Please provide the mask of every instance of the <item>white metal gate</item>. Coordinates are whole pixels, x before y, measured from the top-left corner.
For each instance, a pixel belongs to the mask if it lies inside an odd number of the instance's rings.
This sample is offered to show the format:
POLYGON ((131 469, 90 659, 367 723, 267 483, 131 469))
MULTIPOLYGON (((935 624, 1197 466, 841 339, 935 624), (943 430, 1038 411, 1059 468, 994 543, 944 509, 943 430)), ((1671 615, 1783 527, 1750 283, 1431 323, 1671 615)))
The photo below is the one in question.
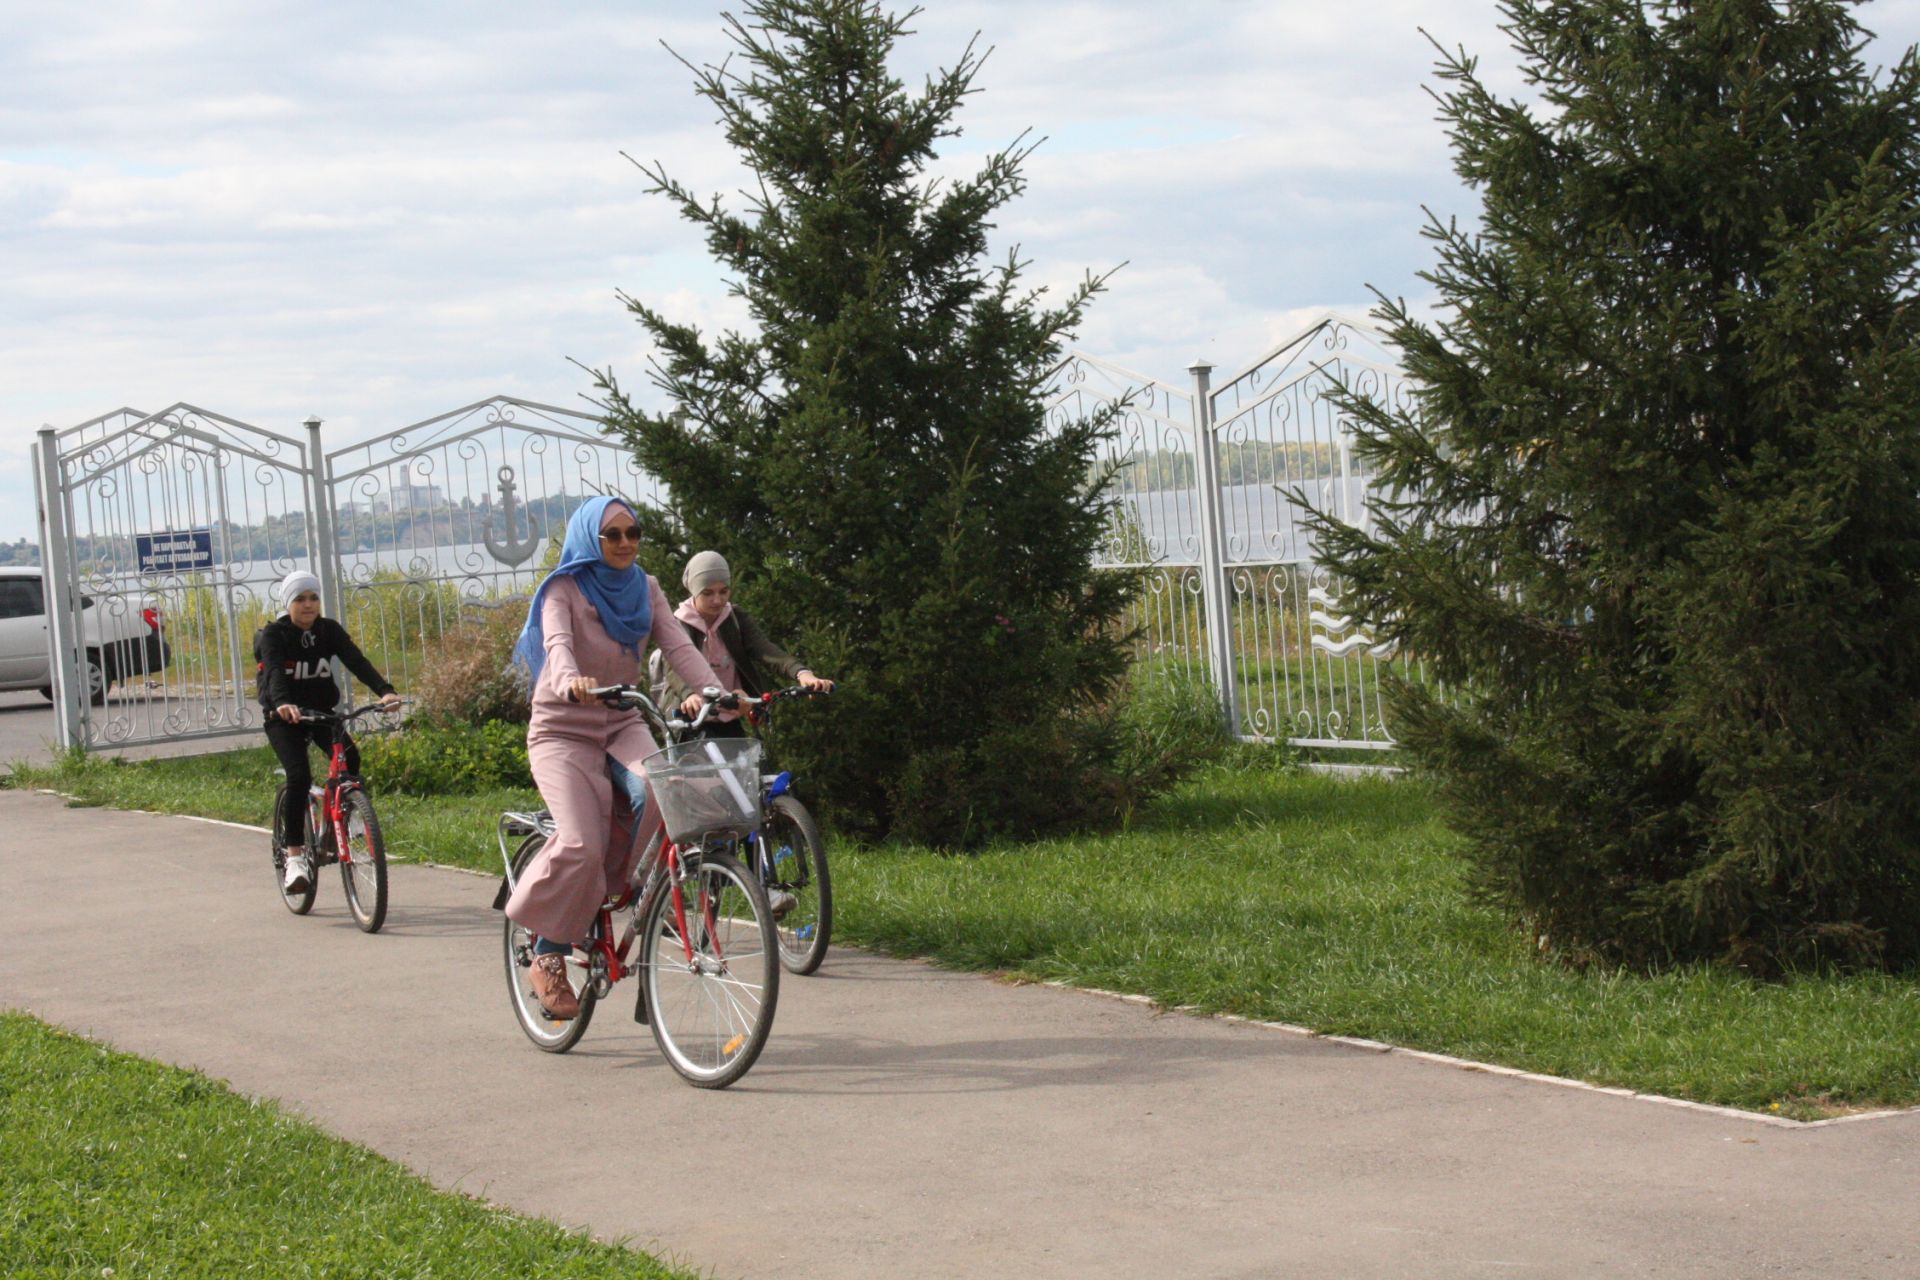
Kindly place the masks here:
POLYGON ((258 727, 250 640, 272 605, 272 585, 291 570, 315 562, 319 544, 308 516, 317 433, 303 442, 183 402, 153 415, 125 408, 64 431, 42 430, 35 446, 35 479, 40 511, 51 680, 61 742, 91 749, 226 735, 258 727))
POLYGON ((1159 668, 1203 673, 1213 682, 1235 735, 1320 747, 1385 748, 1394 745, 1380 700, 1380 669, 1396 655, 1356 630, 1340 609, 1338 584, 1318 563, 1304 514, 1288 495, 1298 488, 1320 511, 1363 525, 1371 483, 1352 454, 1350 423, 1327 392, 1338 384, 1386 403, 1405 404, 1406 388, 1379 335, 1370 326, 1327 315, 1215 387, 1210 365, 1193 365, 1189 390, 1074 352, 1055 371, 1048 411, 1062 418, 1080 417, 1104 405, 1120 405, 1117 434, 1109 447, 1115 514, 1104 563, 1144 574, 1144 588, 1129 621, 1137 637, 1137 660, 1159 668))
POLYGON ((323 595, 376 665, 402 688, 410 687, 430 649, 472 608, 523 596, 537 584, 554 539, 581 498, 613 493, 639 503, 659 503, 662 490, 625 449, 599 432, 599 418, 587 413, 499 395, 328 453, 323 462, 329 542, 338 552, 323 576, 323 595))

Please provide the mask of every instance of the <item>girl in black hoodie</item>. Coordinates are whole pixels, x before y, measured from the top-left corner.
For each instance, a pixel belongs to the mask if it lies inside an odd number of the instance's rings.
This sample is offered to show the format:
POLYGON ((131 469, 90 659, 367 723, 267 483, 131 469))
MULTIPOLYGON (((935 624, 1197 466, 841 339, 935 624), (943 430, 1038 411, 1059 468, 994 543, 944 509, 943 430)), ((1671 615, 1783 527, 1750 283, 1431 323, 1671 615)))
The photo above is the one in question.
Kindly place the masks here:
MULTIPOLYGON (((330 754, 337 726, 325 722, 301 723, 302 711, 332 711, 341 697, 334 676, 335 660, 358 677, 390 707, 400 704, 397 692, 362 653, 339 622, 320 616, 319 580, 307 571, 294 571, 279 584, 278 596, 286 612, 260 630, 255 641, 258 698, 265 714, 265 734, 283 766, 287 782, 280 828, 287 833, 285 884, 288 893, 305 892, 313 872, 305 851, 307 798, 312 779, 308 751, 309 741, 330 754)), ((359 772, 358 750, 348 741, 345 762, 350 772, 359 772)))

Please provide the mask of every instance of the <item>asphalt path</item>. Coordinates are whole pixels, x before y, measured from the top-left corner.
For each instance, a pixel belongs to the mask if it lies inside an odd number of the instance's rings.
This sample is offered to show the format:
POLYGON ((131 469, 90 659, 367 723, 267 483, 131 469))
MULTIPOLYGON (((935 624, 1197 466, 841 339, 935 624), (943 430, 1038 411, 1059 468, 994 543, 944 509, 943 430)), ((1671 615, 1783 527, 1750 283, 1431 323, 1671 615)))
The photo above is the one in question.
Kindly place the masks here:
POLYGON ((263 835, 231 827, 108 810, 68 810, 53 796, 0 792, 0 1003, 157 1059, 202 1069, 412 1166, 437 1183, 642 1246, 720 1277, 1592 1277, 1920 1276, 1920 1113, 1798 1128, 1474 1071, 1241 1023, 1169 1013, 1086 993, 1008 983, 836 948, 819 976, 784 983, 771 1042, 751 1074, 727 1092, 687 1088, 631 1018, 631 984, 618 987, 572 1055, 543 1055, 524 1041, 508 1011, 490 879, 425 867, 396 867, 387 930, 369 938, 353 928, 331 874, 312 917, 294 918, 277 901, 263 835))
POLYGON ((54 710, 46 699, 35 691, 0 692, 0 765, 17 761, 43 762, 51 756, 56 731, 54 710))

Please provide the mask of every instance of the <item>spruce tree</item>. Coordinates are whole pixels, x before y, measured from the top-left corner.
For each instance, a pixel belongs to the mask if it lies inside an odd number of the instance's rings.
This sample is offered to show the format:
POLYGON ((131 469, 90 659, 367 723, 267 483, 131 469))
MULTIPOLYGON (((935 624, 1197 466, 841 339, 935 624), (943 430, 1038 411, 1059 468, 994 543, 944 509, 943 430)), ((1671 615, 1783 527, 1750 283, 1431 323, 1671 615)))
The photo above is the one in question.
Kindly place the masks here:
POLYGON ((1837 1, 1506 0, 1502 8, 1535 100, 1505 101, 1487 90, 1467 55, 1442 52, 1440 101, 1461 176, 1484 201, 1477 234, 1433 220, 1439 319, 1427 324, 1385 299, 1378 311, 1421 391, 1408 413, 1348 398, 1382 487, 1375 535, 1322 519, 1318 527, 1358 612, 1425 662, 1438 685, 1401 684, 1394 698, 1395 731, 1434 777, 1483 889, 1561 955, 1641 966, 1707 960, 1765 971, 1814 963, 1910 965, 1920 952, 1920 370, 1915 300, 1920 162, 1920 76, 1911 50, 1886 72, 1862 63, 1866 34, 1837 1))
POLYGON ((1105 419, 1048 424, 1040 389, 1100 280, 1091 278, 1052 308, 1022 282, 1021 260, 988 261, 990 218, 1023 190, 1024 141, 991 155, 974 177, 943 183, 928 172, 981 63, 973 47, 911 94, 887 64, 914 13, 892 14, 865 0, 756 0, 725 23, 735 54, 726 65, 694 68, 697 92, 717 109, 726 138, 758 179, 742 213, 694 195, 656 163, 645 172, 696 226, 750 312, 751 330, 706 337, 635 298, 626 301, 658 349, 649 376, 671 403, 663 413, 637 408, 608 372, 599 375, 608 425, 671 490, 671 510, 645 513, 646 563, 673 585, 689 551, 715 547, 733 564, 737 596, 770 632, 842 685, 831 701, 784 716, 777 748, 840 827, 865 835, 901 834, 955 847, 1097 817, 1100 761, 1076 720, 1111 689, 1125 664, 1116 629, 1129 584, 1092 570, 1107 506, 1090 481, 1105 419))

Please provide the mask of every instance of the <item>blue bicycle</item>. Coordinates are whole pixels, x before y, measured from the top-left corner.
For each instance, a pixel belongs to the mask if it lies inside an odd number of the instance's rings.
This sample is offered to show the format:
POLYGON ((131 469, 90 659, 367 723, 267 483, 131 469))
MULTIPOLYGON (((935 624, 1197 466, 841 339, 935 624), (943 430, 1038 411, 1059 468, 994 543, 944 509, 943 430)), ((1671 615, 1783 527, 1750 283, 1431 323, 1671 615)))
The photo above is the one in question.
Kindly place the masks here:
MULTIPOLYGON (((785 771, 763 776, 763 826, 745 840, 743 853, 751 853, 751 863, 766 889, 774 914, 782 967, 801 977, 817 971, 825 957, 832 933, 833 907, 830 876, 824 841, 814 817, 791 791, 792 775, 785 771)), ((796 686, 764 694, 747 704, 747 721, 757 730, 769 718, 773 704, 787 698, 825 696, 823 692, 796 686)))

